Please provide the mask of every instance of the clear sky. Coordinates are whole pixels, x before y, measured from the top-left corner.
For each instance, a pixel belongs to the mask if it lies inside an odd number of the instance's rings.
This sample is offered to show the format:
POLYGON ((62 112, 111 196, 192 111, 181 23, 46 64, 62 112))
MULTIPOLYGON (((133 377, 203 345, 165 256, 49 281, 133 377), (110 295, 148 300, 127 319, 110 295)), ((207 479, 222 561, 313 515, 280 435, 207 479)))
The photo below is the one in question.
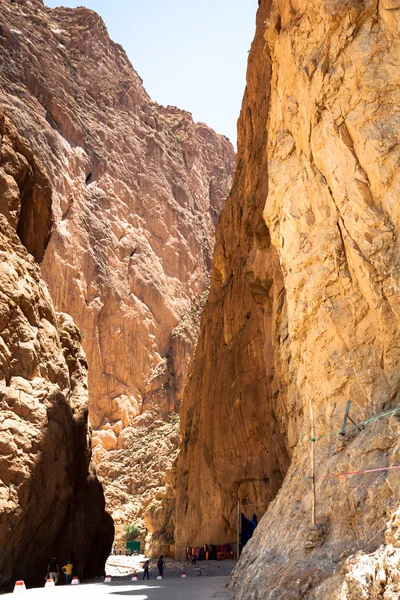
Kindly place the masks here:
POLYGON ((45 0, 45 4, 51 7, 62 6, 74 7, 83 5, 94 10, 102 16, 112 39, 124 47, 134 67, 144 81, 145 87, 152 99, 163 105, 175 105, 192 113, 195 120, 205 122, 217 131, 229 137, 232 142, 236 142, 236 125, 240 110, 245 83, 245 76, 248 53, 255 30, 255 20, 258 0, 179 0, 45 0))

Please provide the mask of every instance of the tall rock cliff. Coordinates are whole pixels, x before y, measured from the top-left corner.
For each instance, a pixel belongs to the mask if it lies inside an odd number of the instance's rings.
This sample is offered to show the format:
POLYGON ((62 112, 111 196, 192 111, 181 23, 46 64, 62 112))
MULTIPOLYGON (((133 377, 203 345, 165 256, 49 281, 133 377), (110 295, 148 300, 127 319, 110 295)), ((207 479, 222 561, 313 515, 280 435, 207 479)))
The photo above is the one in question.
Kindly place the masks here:
POLYGON ((199 315, 209 283, 215 224, 229 190, 235 157, 231 143, 202 124, 194 123, 190 114, 173 107, 164 108, 151 101, 121 47, 110 40, 101 17, 86 9, 45 9, 41 0, 0 1, 0 98, 18 128, 29 140, 48 171, 53 191, 55 225, 41 269, 58 310, 70 313, 83 335, 83 344, 89 364, 90 419, 94 429, 94 459, 106 488, 107 501, 119 526, 135 521, 140 513, 150 532, 170 527, 171 505, 163 517, 158 503, 172 492, 164 477, 176 457, 178 438, 177 412, 186 378, 189 357, 196 339, 199 315))
POLYGON ((395 0, 368 1, 260 0, 257 32, 249 60, 248 81, 239 127, 238 166, 232 191, 219 222, 209 301, 202 320, 200 340, 183 405, 181 454, 178 465, 177 536, 179 545, 226 542, 236 537, 235 507, 239 498, 244 513, 261 512, 260 503, 270 503, 252 541, 247 545, 231 582, 238 598, 340 600, 394 598, 398 595, 399 536, 398 531, 399 471, 395 469, 351 475, 347 473, 400 466, 398 405, 400 382, 399 359, 399 285, 398 210, 400 141, 400 3, 395 0), (316 523, 313 527, 310 456, 312 443, 315 451, 316 523), (350 416, 357 422, 367 421, 358 428, 349 423, 345 436, 340 436, 347 400, 351 400, 350 416), (339 472, 347 475, 321 478, 339 472))
POLYGON ((218 224, 210 295, 202 320, 201 334, 190 379, 181 409, 182 439, 178 483, 177 543, 180 554, 187 541, 193 547, 206 543, 220 544, 236 540, 237 514, 237 500, 252 506, 244 511, 250 519, 255 512, 260 517, 277 492, 288 467, 288 449, 274 410, 278 396, 283 410, 286 400, 286 390, 276 383, 274 364, 275 348, 287 333, 285 310, 285 292, 278 258, 262 214, 268 187, 265 125, 267 118, 269 80, 267 67, 263 62, 262 24, 266 17, 265 9, 258 14, 259 33, 253 45, 249 61, 254 76, 248 83, 239 125, 239 141, 238 165, 231 192, 218 224))
POLYGON ((48 290, 41 277, 39 265, 49 238, 51 223, 51 185, 43 166, 36 158, 27 141, 19 136, 15 128, 0 109, 0 445, 0 587, 5 590, 17 579, 24 579, 28 585, 42 585, 49 559, 56 553, 60 561, 71 557, 80 574, 88 576, 102 575, 113 537, 112 519, 106 514, 103 492, 91 464, 90 433, 87 420, 88 406, 86 359, 81 347, 79 333, 70 316, 55 312, 48 290))

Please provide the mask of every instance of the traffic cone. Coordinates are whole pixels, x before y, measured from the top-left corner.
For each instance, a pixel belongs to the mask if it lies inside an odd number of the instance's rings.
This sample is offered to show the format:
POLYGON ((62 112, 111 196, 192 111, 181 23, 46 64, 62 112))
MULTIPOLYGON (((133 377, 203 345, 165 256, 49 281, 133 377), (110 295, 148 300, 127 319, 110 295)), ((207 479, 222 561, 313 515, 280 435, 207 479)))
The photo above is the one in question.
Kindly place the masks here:
POLYGON ((157 580, 161 580, 162 578, 161 574, 160 576, 159 574, 157 577, 157 580))
POLYGON ((137 574, 133 574, 132 579, 132 581, 137 581, 138 579, 137 574))
POLYGON ((111 575, 106 575, 104 582, 105 583, 111 583, 112 579, 111 575))
POLYGON ((181 575, 182 578, 186 578, 187 577, 186 572, 182 572, 181 575))
POLYGON ((46 581, 45 586, 43 587, 48 588, 55 587, 55 583, 53 579, 49 578, 46 581))
POLYGON ((72 580, 71 585, 79 585, 80 583, 78 576, 74 576, 72 580))
POLYGON ((25 591, 26 591, 26 587, 24 581, 22 580, 18 581, 16 581, 14 588, 13 593, 19 593, 25 591))

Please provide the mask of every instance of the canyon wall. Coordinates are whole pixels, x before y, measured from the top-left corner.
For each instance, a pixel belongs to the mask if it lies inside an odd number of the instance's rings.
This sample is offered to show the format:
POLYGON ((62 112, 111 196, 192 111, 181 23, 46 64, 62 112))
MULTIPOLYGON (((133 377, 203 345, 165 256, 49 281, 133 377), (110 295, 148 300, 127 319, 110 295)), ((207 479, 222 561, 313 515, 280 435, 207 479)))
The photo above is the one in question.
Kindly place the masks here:
POLYGON ((400 90, 400 3, 395 0, 368 1, 260 0, 256 38, 249 59, 248 82, 239 125, 238 166, 232 191, 219 222, 209 301, 202 319, 200 339, 183 405, 181 454, 178 462, 177 537, 179 547, 235 540, 235 509, 238 499, 248 517, 256 504, 271 502, 252 540, 247 545, 231 580, 237 598, 333 600, 397 598, 399 589, 397 565, 400 557, 398 528, 399 470, 321 478, 325 475, 400 466, 398 412, 374 418, 397 408, 400 383, 399 356, 399 265, 398 229, 400 90), (358 429, 349 423, 345 436, 339 435, 348 399, 354 421, 371 420, 358 429), (315 444, 316 526, 312 518, 311 444, 315 444), (311 413, 316 428, 311 434, 311 413))
POLYGON ((51 186, 43 165, 37 160, 26 139, 21 138, 0 107, 0 447, 1 451, 0 464, 0 588, 7 590, 16 579, 24 579, 27 585, 42 585, 49 560, 55 553, 61 562, 71 558, 79 574, 91 577, 102 574, 113 539, 112 519, 106 514, 103 492, 91 464, 91 436, 88 423, 87 362, 80 343, 79 333, 70 316, 55 312, 48 290, 41 276, 39 264, 49 239, 51 224, 51 186))
POLYGON ((178 409, 186 379, 188 360, 197 336, 198 318, 209 283, 215 225, 231 183, 235 157, 231 143, 203 124, 194 122, 190 114, 171 106, 164 108, 150 99, 121 46, 112 42, 100 17, 88 9, 45 8, 41 0, 0 1, 0 100, 47 169, 53 192, 54 229, 41 268, 57 310, 70 314, 80 329, 89 367, 89 394, 90 420, 93 427, 94 462, 106 489, 107 506, 113 513, 119 535, 123 525, 138 522, 167 541, 172 541, 169 520, 171 505, 163 517, 161 501, 173 493, 165 475, 175 460, 179 437, 178 409))
MULTIPOLYGON (((244 512, 250 519, 254 513, 260 517, 279 489, 289 464, 289 448, 275 411, 286 406, 287 390, 286 378, 277 378, 274 367, 275 348, 287 337, 287 321, 284 286, 276 250, 273 246, 262 213, 268 188, 267 167, 265 124, 267 119, 269 82, 267 65, 262 61, 264 41, 261 33, 266 11, 261 9, 258 15, 258 34, 251 51, 249 65, 253 67, 254 77, 248 83, 238 130, 240 142, 236 173, 231 192, 218 223, 210 293, 202 319, 201 335, 181 410, 181 451, 178 464, 177 551, 182 556, 186 545, 219 544, 236 541, 237 513, 237 500, 241 501, 244 512)), ((279 367, 286 373, 286 363, 279 367)))

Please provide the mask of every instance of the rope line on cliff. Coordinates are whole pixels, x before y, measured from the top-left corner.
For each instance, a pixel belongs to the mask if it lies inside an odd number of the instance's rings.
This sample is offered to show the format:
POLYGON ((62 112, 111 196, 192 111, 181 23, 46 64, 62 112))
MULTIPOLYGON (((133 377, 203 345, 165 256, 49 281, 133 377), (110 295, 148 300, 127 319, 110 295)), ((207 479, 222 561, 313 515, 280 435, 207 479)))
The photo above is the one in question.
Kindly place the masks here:
MULTIPOLYGON (((364 425, 367 425, 377 420, 396 413, 400 411, 400 405, 398 407, 390 411, 388 411, 367 419, 356 424, 349 428, 349 431, 353 431, 364 425)), ((315 442, 325 438, 335 436, 340 434, 341 430, 337 431, 333 431, 317 437, 310 437, 311 442, 315 442)))
POLYGON ((348 418, 354 425, 348 429, 352 431, 357 429, 361 432, 367 425, 385 417, 393 415, 400 411, 400 405, 390 411, 386 411, 357 423, 350 417, 350 407, 351 401, 348 399, 342 427, 341 431, 332 431, 318 437, 315 434, 315 429, 312 403, 310 399, 310 420, 311 424, 310 449, 311 479, 312 493, 311 519, 313 527, 317 523, 316 515, 317 510, 316 503, 316 481, 319 479, 330 479, 340 477, 347 477, 356 475, 360 475, 376 473, 388 472, 400 469, 400 465, 344 472, 332 473, 328 473, 324 475, 316 475, 315 470, 315 441, 341 434, 343 437, 346 432, 348 418))
POLYGON ((372 469, 361 470, 349 472, 331 473, 324 475, 317 475, 316 478, 321 479, 325 479, 338 477, 345 476, 349 476, 361 474, 365 474, 383 471, 388 471, 393 470, 400 469, 400 465, 395 466, 391 466, 372 469))

